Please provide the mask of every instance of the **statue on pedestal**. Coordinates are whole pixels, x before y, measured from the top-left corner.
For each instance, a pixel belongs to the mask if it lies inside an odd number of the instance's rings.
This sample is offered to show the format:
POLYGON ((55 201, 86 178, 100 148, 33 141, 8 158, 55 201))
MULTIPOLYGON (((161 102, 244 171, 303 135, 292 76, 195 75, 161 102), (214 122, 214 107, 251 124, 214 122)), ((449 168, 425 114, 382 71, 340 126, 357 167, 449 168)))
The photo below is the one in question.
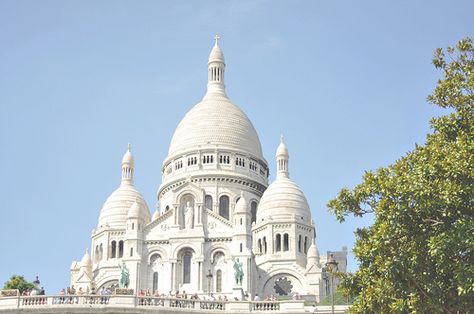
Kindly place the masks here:
POLYGON ((122 288, 128 288, 129 284, 129 271, 125 264, 126 263, 122 261, 122 265, 119 264, 120 270, 121 270, 121 274, 119 283, 119 287, 122 288))
POLYGON ((244 274, 243 270, 243 266, 242 262, 240 262, 238 258, 236 259, 232 258, 233 264, 235 281, 235 284, 239 286, 242 286, 242 283, 244 274))

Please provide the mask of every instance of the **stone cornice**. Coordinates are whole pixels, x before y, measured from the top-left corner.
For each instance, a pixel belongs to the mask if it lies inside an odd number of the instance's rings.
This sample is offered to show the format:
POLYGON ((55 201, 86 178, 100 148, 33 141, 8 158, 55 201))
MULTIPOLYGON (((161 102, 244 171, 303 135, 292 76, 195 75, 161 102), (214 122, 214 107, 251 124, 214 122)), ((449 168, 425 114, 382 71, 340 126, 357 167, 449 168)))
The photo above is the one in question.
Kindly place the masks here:
MULTIPOLYGON (((233 174, 225 175, 227 174, 205 174, 199 175, 199 174, 191 177, 190 182, 196 183, 200 182, 211 181, 217 181, 242 185, 247 187, 253 189, 255 193, 261 196, 267 187, 264 185, 249 178, 233 174)), ((190 181, 186 177, 182 177, 172 181, 170 181, 160 187, 158 191, 158 198, 162 197, 164 193, 168 192, 170 190, 182 185, 190 181)))

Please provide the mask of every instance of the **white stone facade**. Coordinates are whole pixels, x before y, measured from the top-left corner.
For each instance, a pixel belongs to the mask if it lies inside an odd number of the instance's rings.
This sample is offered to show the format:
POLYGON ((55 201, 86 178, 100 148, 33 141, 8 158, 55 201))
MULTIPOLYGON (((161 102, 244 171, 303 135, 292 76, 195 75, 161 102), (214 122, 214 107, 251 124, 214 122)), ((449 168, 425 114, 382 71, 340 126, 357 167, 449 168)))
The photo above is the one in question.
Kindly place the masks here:
MULTIPOLYGON (((119 264, 124 262, 130 272, 130 287, 136 291, 147 290, 166 294, 170 291, 184 290, 188 293, 211 293, 233 296, 237 290, 252 299, 258 294, 262 299, 266 296, 313 295, 319 300, 328 290, 315 240, 315 227, 307 201, 301 189, 289 178, 289 153, 282 139, 277 151, 277 179, 268 186, 268 165, 263 155, 257 132, 244 112, 230 101, 225 92, 224 78, 225 68, 224 56, 216 41, 208 61, 208 88, 205 97, 187 113, 177 127, 162 167, 162 183, 156 192, 161 211, 151 215, 144 199, 133 185, 133 178, 135 165, 130 146, 122 159, 122 179, 119 188, 112 193, 101 209, 97 227, 92 233, 91 249, 80 262, 73 262, 71 269, 71 285, 87 290, 118 285, 120 274, 119 264), (241 263, 244 275, 240 284, 235 282, 234 262, 241 263)), ((335 253, 341 271, 345 271, 347 250, 335 253)))

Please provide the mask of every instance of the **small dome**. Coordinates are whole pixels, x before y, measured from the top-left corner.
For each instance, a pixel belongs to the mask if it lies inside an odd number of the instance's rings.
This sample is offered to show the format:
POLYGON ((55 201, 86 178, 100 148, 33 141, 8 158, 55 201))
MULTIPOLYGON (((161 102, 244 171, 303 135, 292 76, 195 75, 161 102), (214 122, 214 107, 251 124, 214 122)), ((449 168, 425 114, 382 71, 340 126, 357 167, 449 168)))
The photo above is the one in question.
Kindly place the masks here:
POLYGON ((308 260, 313 259, 319 259, 319 255, 314 241, 312 241, 312 243, 309 248, 308 251, 307 256, 308 260))
POLYGON ((306 267, 308 271, 313 265, 315 265, 318 267, 320 267, 320 259, 318 250, 316 246, 314 238, 313 237, 310 247, 308 248, 307 259, 307 263, 306 267))
POLYGON ((272 219, 291 219, 293 218, 302 219, 309 224, 311 223, 311 212, 306 197, 298 185, 289 178, 288 167, 288 161, 289 157, 288 150, 283 140, 283 135, 276 153, 277 169, 277 176, 275 180, 266 190, 263 194, 258 207, 257 214, 257 224, 263 220, 272 219))
POLYGON ((131 152, 131 144, 128 144, 128 148, 126 152, 123 157, 122 161, 122 165, 125 164, 127 164, 131 166, 132 167, 134 167, 134 160, 133 156, 131 152))
POLYGON ((153 221, 159 218, 160 216, 160 212, 157 210, 156 210, 153 215, 152 217, 152 221, 153 221))
POLYGON ((98 227, 108 225, 114 228, 125 228, 128 212, 134 202, 139 202, 140 212, 145 222, 150 222, 150 216, 148 208, 145 201, 142 196, 134 186, 130 184, 122 185, 111 194, 102 207, 99 218, 98 227))
POLYGON ((208 63, 214 62, 218 62, 225 63, 224 56, 222 51, 220 47, 216 43, 211 51, 210 56, 209 54, 209 59, 208 63))
POLYGON ((236 204, 234 212, 234 214, 247 214, 249 211, 248 203, 246 199, 244 198, 243 193, 242 193, 240 198, 236 204))
POLYGON ((128 211, 127 219, 128 218, 139 218, 144 219, 146 216, 139 203, 139 199, 138 201, 137 198, 128 211))
POLYGON ((91 266, 92 264, 91 258, 88 252, 88 250, 86 250, 86 252, 81 260, 80 264, 82 268, 83 267, 87 267, 87 268, 91 266))
POLYGON ((271 184, 264 193, 260 201, 257 212, 257 223, 263 220, 272 219, 277 219, 282 218, 287 219, 295 216, 302 217, 307 223, 311 222, 311 212, 305 196, 301 189, 290 178, 279 178, 271 184))
POLYGON ((284 142, 283 136, 281 136, 281 140, 276 152, 276 157, 282 156, 283 157, 289 157, 288 149, 287 148, 284 142))

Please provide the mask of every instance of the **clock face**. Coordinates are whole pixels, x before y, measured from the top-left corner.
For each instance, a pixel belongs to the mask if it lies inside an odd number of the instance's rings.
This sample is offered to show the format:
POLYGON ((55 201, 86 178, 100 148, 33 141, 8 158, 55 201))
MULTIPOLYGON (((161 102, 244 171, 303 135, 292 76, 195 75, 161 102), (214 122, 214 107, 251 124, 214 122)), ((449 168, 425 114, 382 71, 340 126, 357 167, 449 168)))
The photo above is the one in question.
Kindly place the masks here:
POLYGON ((288 278, 284 277, 282 277, 275 281, 275 282, 274 290, 278 295, 283 296, 289 295, 291 293, 293 286, 291 282, 288 278))

